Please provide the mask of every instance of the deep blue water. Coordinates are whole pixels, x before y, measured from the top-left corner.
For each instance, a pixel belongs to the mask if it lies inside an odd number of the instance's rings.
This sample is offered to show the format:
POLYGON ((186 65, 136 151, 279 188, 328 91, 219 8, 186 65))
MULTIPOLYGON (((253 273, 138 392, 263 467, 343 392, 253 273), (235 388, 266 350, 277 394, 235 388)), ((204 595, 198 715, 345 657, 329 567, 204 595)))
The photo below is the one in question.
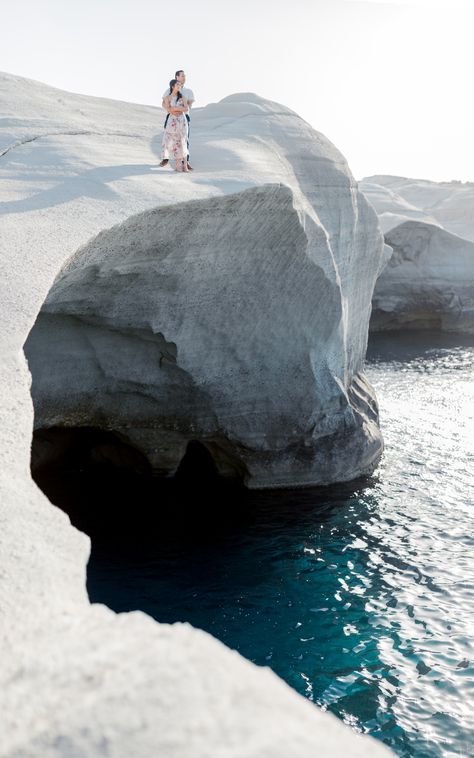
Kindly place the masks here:
POLYGON ((398 755, 420 758, 474 755, 474 575, 472 558, 474 505, 474 346, 452 339, 423 335, 372 341, 366 372, 377 394, 386 449, 375 476, 347 485, 325 489, 252 494, 245 510, 229 504, 223 495, 218 511, 229 516, 211 530, 175 529, 172 534, 132 536, 126 540, 93 539, 87 586, 92 601, 104 602, 116 611, 139 609, 164 622, 187 621, 209 632, 257 664, 269 666, 298 691, 323 708, 332 711, 358 731, 371 734, 391 746, 398 755))

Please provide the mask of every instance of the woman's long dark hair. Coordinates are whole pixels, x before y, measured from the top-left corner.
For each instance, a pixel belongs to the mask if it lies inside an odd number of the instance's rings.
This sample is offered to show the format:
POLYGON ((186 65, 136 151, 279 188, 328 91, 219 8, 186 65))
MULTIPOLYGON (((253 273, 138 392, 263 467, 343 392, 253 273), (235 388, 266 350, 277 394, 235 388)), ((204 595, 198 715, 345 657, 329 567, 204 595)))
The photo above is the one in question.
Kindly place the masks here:
MULTIPOLYGON (((169 84, 170 89, 170 93, 171 95, 174 85, 179 81, 176 79, 172 79, 169 84)), ((178 91, 177 96, 177 100, 181 99, 182 97, 182 95, 180 91, 178 91)))

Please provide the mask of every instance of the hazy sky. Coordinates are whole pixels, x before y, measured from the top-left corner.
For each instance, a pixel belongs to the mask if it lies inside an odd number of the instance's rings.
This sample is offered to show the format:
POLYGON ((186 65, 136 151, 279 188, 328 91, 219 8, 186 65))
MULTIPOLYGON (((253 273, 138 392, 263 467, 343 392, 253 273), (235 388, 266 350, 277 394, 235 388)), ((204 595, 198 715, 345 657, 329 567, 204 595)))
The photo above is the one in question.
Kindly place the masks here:
POLYGON ((472 93, 474 0, 234 0, 181 0, 174 2, 155 0, 13 0, 2 5, 1 22, 0 70, 25 76, 71 91, 160 106, 162 93, 176 68, 184 68, 199 107, 237 91, 250 91, 288 105, 329 138, 344 153, 356 178, 380 172, 436 180, 460 179, 474 181, 473 116, 472 93))

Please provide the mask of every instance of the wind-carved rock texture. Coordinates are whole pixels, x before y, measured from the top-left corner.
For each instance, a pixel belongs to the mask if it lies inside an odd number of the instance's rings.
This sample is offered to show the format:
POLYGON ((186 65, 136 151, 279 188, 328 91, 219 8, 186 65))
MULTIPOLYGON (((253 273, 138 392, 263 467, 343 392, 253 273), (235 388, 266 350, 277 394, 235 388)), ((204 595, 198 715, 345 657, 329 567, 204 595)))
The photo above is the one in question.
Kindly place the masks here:
MULTIPOLYGON (((144 453, 157 473, 173 475, 191 438, 206 443, 221 474, 242 477, 249 487, 302 486, 348 480, 373 470, 382 449, 375 397, 362 372, 371 291, 382 244, 370 214, 362 222, 353 213, 350 230, 343 229, 334 254, 327 230, 297 209, 293 190, 282 184, 269 184, 217 198, 194 201, 147 211, 101 234, 80 250, 59 275, 24 348, 33 378, 36 427, 98 425, 115 431, 144 453), (369 281, 362 282, 355 260, 366 261, 365 272, 372 270, 369 281)), ((323 206, 324 192, 322 188, 318 211, 330 218, 338 215, 323 206)), ((344 208, 355 189, 340 187, 344 208)))
POLYGON ((121 428, 165 472, 173 468, 185 436, 212 438, 221 470, 231 472, 244 463, 251 485, 350 476, 375 460, 381 448, 374 397, 362 374, 372 291, 381 261, 381 237, 373 210, 361 196, 341 154, 290 109, 245 93, 194 111, 191 148, 195 173, 187 177, 157 168, 163 116, 161 109, 68 93, 11 74, 0 74, 0 215, 0 351, 0 616, 2 639, 0 665, 1 753, 6 758, 129 756, 285 758, 308 755, 359 757, 392 755, 382 743, 354 733, 347 725, 302 698, 267 668, 255 666, 202 631, 185 624, 160 624, 139 612, 117 614, 88 600, 84 578, 91 544, 34 484, 29 473, 33 424, 82 424, 94 419, 100 426, 121 428), (22 349, 25 343, 33 379, 22 349))

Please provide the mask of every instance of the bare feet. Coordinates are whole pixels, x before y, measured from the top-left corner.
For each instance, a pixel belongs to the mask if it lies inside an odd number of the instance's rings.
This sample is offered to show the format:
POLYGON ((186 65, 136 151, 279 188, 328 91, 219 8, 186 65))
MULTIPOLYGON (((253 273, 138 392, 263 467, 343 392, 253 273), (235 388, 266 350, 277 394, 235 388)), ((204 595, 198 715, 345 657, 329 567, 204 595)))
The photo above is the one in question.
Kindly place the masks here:
POLYGON ((168 159, 164 159, 160 162, 159 166, 162 167, 166 166, 168 163, 169 162, 168 159))

